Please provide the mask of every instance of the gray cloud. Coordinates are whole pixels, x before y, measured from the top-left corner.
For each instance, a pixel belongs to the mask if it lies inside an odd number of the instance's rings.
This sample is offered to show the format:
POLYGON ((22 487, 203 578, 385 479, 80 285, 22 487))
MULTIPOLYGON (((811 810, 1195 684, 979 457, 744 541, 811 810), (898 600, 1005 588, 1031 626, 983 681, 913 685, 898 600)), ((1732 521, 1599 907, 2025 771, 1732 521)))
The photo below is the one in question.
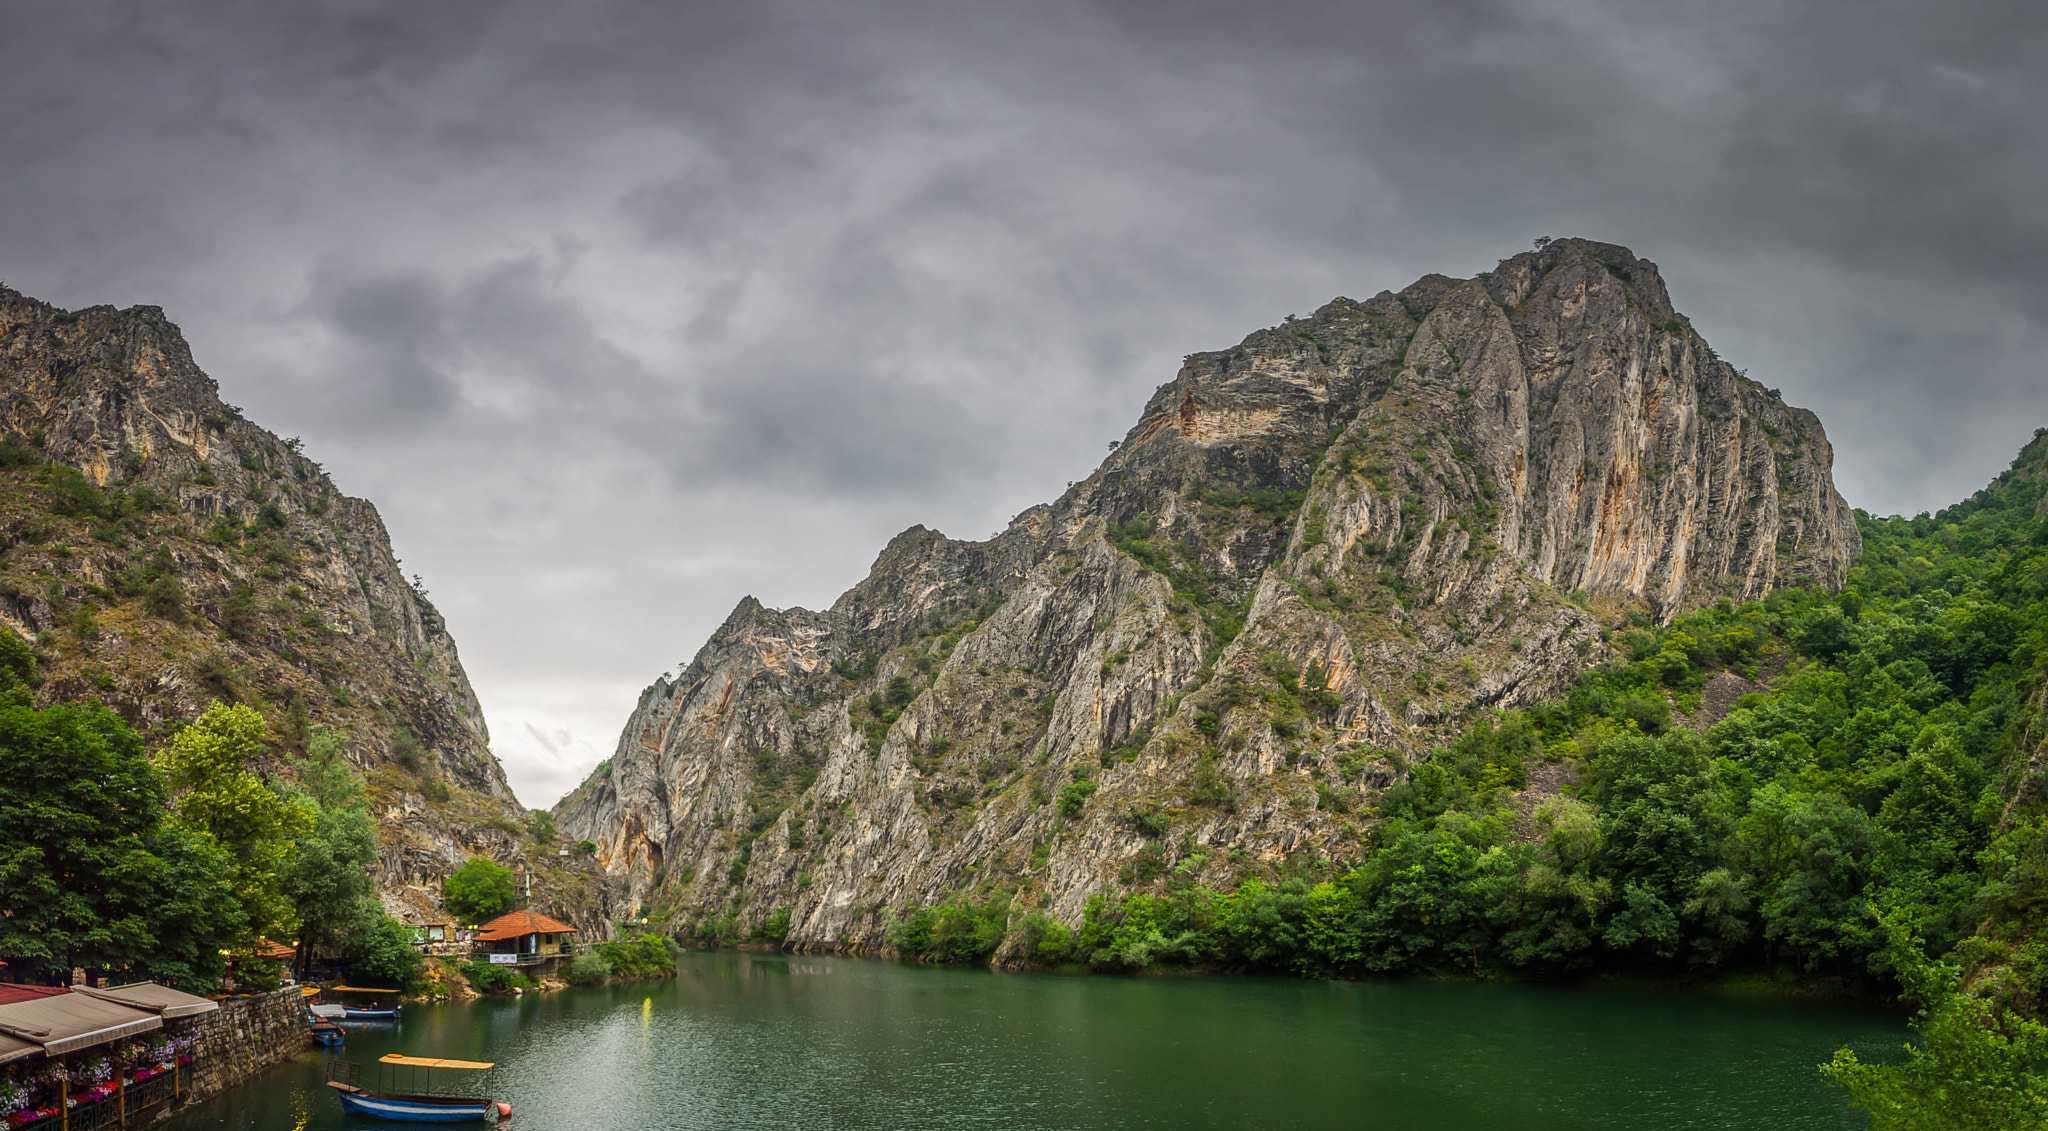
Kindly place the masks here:
POLYGON ((228 397, 326 462, 348 490, 374 499, 449 616, 522 796, 543 805, 606 753, 640 685, 689 654, 741 595, 820 606, 857 577, 889 534, 915 521, 976 537, 1085 472, 1186 352, 1219 347, 1342 292, 1360 298, 1431 271, 1474 273, 1543 234, 1614 239, 1660 261, 1676 299, 1727 357, 1827 421, 1849 499, 1881 513, 1939 506, 1980 486, 2048 415, 2043 121, 2048 16, 2022 2, 1645 4, 1600 0, 1338 4, 539 3, 523 0, 413 5, 366 0, 308 5, 56 6, 0 12, 0 278, 55 302, 165 305, 228 397))

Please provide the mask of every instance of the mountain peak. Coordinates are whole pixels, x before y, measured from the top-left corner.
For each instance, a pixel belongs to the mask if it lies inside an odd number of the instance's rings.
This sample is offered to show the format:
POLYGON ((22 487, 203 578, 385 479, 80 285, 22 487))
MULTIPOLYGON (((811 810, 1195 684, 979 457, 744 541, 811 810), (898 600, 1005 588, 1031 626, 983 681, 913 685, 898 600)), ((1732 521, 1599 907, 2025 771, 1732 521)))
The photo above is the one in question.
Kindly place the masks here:
POLYGON ((1205 885, 1227 890, 1234 859, 1341 855, 1357 838, 1305 785, 1304 772, 1357 789, 1395 773, 1359 750, 1423 752, 1476 710, 1538 703, 1608 655, 1605 627, 1631 612, 1661 619, 1720 597, 1754 598, 1784 585, 1840 585, 1860 537, 1831 480, 1832 452, 1818 420, 1734 371, 1673 309, 1656 265, 1619 246, 1571 238, 1511 257, 1477 280, 1434 275, 1363 301, 1341 298, 1220 350, 1192 353, 1093 473, 987 542, 957 542, 918 526, 898 535, 826 614, 782 613, 737 648, 717 636, 697 655, 685 693, 647 696, 628 724, 608 773, 557 806, 564 833, 592 841, 631 899, 673 909, 673 924, 786 907, 794 943, 881 947, 889 909, 931 905, 966 883, 994 883, 1070 923, 1094 891, 1153 882, 1126 865, 1148 844, 1124 814, 1175 811, 1205 885))
POLYGON ((381 886, 392 901, 432 904, 430 885, 477 851, 514 860, 529 847, 517 832, 526 818, 491 751, 483 715, 440 614, 398 567, 387 532, 372 504, 345 496, 302 449, 245 419, 196 364, 178 328, 155 306, 64 310, 0 287, 0 439, 0 527, 10 539, 0 563, 0 623, 42 647, 42 702, 97 697, 144 732, 193 718, 214 700, 245 703, 266 714, 275 773, 322 729, 345 739, 341 754, 366 774, 382 828, 381 886))

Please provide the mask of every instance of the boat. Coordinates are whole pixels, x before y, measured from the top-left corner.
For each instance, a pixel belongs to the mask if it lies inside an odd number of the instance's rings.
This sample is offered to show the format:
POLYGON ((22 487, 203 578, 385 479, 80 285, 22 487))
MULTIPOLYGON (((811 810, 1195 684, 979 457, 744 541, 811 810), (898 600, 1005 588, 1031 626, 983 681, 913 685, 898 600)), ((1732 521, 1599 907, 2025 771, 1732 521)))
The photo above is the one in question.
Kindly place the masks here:
POLYGON ((344 1030, 333 1021, 316 1018, 309 1018, 309 1024, 312 1035, 316 1042, 326 1047, 341 1047, 344 1042, 344 1030))
POLYGON ((393 1000, 388 1006, 375 1000, 360 1004, 348 1002, 342 1003, 341 1020, 364 1021, 399 1020, 402 1007, 394 1000, 400 995, 400 990, 343 986, 334 986, 330 992, 337 993, 381 995, 393 1000))
POLYGON ((378 1088, 369 1090, 361 1085, 361 1065, 339 1060, 328 1063, 325 1084, 336 1091, 344 1112, 400 1122, 458 1122, 510 1118, 511 1106, 479 1097, 452 1094, 436 1087, 435 1071, 488 1071, 494 1063, 411 1057, 393 1053, 379 1059, 378 1088))

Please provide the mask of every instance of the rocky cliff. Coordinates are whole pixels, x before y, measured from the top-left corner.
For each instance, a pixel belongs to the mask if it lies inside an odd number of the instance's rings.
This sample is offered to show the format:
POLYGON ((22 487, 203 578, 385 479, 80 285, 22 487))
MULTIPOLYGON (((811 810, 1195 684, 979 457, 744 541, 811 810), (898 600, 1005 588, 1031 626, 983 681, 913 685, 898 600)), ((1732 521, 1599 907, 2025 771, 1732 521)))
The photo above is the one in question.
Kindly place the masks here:
POLYGON ((1139 889, 1176 870, 1217 888, 1304 855, 1339 860, 1358 853, 1360 807, 1462 720, 1542 699, 1606 654, 1605 624, 1631 612, 1664 619, 1691 605, 1794 585, 1839 585, 1860 544, 1853 517, 1831 485, 1831 451, 1819 422, 1721 360, 1672 306, 1654 265, 1617 246, 1567 239, 1512 258, 1475 280, 1433 276, 1362 302, 1342 298, 1219 352, 1192 354, 1106 461, 1055 503, 1030 509, 988 542, 959 542, 917 527, 891 541, 867 577, 822 613, 743 601, 682 674, 647 688, 611 759, 555 808, 564 835, 596 841, 600 860, 652 914, 679 928, 744 929, 786 909, 795 946, 880 947, 891 912, 969 889, 1001 889, 1070 923, 1098 888, 1139 889))
POLYGON ((39 644, 43 703, 97 696, 139 728, 159 736, 216 700, 247 702, 266 713, 275 742, 273 773, 325 728, 345 738, 344 755, 367 774, 384 838, 379 883, 389 904, 432 907, 432 883, 474 852, 514 862, 537 852, 531 815, 517 804, 491 751, 483 714, 440 616, 422 590, 406 581, 374 506, 342 494, 295 440, 281 439, 243 418, 196 365, 181 334, 156 307, 64 311, 0 287, 0 622, 39 644))

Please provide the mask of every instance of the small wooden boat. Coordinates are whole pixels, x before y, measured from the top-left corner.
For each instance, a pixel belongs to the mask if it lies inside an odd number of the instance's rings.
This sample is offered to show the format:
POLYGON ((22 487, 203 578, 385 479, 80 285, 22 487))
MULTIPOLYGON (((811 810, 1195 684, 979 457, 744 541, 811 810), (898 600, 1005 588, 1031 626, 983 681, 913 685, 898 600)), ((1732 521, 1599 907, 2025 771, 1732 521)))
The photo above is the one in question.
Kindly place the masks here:
POLYGON ((362 1002, 343 1002, 341 1019, 360 1021, 399 1020, 401 1013, 401 1006, 397 1001, 400 991, 393 989, 385 989, 337 986, 330 991, 337 994, 353 994, 380 995, 389 999, 390 1005, 373 998, 362 1002))
POLYGON ((324 1047, 339 1048, 344 1042, 343 1030, 335 1022, 343 1018, 345 1014, 345 1006, 323 1003, 316 1000, 321 992, 316 988, 308 987, 303 990, 304 1003, 307 1008, 307 1019, 311 1033, 315 1041, 324 1047))
POLYGON ((344 1112, 401 1122, 460 1122, 510 1117, 510 1106, 483 1098, 451 1094, 436 1088, 433 1073, 438 1070, 481 1071, 492 1069, 493 1063, 412 1057, 391 1053, 379 1059, 379 1090, 369 1090, 360 1085, 361 1066, 341 1060, 328 1064, 326 1084, 337 1091, 344 1112))

